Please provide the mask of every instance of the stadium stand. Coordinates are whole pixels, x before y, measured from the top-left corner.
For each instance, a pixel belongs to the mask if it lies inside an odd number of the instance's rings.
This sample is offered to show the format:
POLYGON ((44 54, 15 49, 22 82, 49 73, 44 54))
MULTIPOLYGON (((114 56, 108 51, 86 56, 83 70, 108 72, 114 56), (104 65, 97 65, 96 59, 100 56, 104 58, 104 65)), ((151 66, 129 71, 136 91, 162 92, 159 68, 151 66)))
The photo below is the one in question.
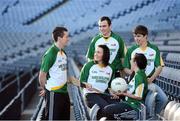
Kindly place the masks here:
MULTIPOLYGON (((131 32, 132 28, 138 24, 144 24, 151 30, 149 34, 149 40, 158 46, 161 52, 165 65, 162 72, 158 78, 156 83, 165 91, 169 98, 169 101, 173 101, 171 106, 167 105, 164 111, 164 115, 158 118, 168 120, 179 119, 180 87, 180 39, 179 35, 180 25, 179 23, 180 19, 180 0, 121 0, 123 1, 115 0, 88 0, 84 1, 80 0, 55 0, 51 1, 47 0, 1 0, 0 3, 0 56, 0 119, 21 119, 21 115, 31 100, 33 96, 38 90, 38 82, 37 78, 40 65, 41 57, 45 50, 50 46, 52 42, 50 33, 55 26, 66 26, 70 31, 70 41, 66 50, 67 54, 73 59, 69 59, 69 65, 72 70, 68 75, 74 75, 78 78, 79 76, 76 65, 78 65, 78 69, 81 69, 82 65, 87 61, 85 57, 90 41, 94 35, 98 32, 98 26, 97 21, 100 16, 108 15, 112 21, 112 29, 121 35, 127 45, 130 46, 133 42, 132 34, 131 32), (173 104, 178 105, 173 109, 173 104)), ((76 120, 88 120, 90 119, 88 110, 82 98, 81 91, 80 89, 69 84, 69 92, 71 92, 71 101, 73 109, 73 118, 76 120)), ((32 115, 31 120, 40 119, 42 118, 43 108, 43 100, 42 97, 36 109, 34 109, 34 115, 32 115)))

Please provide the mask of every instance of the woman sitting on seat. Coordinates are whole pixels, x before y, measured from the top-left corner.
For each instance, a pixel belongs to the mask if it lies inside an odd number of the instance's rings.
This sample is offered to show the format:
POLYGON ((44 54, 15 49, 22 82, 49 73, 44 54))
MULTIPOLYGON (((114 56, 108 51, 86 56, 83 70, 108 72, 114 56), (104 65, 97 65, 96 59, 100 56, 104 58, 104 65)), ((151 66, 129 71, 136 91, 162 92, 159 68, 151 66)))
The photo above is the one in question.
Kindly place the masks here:
POLYGON ((77 80, 73 78, 70 79, 73 84, 79 86, 83 87, 83 91, 85 99, 85 101, 88 107, 91 108, 96 104, 100 107, 100 111, 99 109, 98 112, 97 116, 100 117, 101 111, 105 106, 116 102, 119 102, 118 97, 118 96, 112 94, 111 96, 109 93, 105 93, 110 85, 110 80, 112 79, 113 71, 113 70, 109 65, 110 52, 108 47, 105 45, 98 45, 94 55, 94 60, 86 63, 83 67, 80 74, 80 82, 77 80), (78 82, 80 83, 77 83, 78 82))

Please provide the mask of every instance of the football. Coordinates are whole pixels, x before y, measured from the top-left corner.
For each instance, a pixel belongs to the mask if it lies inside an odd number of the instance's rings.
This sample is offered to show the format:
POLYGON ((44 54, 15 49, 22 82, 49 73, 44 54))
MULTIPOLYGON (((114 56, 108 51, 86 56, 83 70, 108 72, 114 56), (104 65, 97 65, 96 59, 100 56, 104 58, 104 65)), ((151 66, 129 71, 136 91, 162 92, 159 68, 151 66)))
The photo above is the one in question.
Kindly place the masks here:
POLYGON ((113 79, 111 83, 111 89, 116 92, 120 91, 121 92, 125 92, 123 91, 127 90, 127 84, 125 80, 126 79, 120 78, 119 77, 114 79, 113 79))

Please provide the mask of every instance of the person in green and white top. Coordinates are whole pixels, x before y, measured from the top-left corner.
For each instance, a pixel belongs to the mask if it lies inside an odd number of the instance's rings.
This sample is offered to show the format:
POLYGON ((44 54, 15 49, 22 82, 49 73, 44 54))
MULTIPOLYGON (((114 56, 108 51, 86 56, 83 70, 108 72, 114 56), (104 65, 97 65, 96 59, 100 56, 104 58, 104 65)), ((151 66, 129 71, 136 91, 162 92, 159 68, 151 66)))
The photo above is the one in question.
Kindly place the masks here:
MULTIPOLYGON (((111 21, 109 17, 105 16, 104 16, 100 18, 98 23, 99 25, 99 29, 100 33, 92 39, 92 40, 89 46, 88 51, 86 55, 89 61, 94 59, 94 55, 96 48, 97 50, 98 45, 107 45, 110 50, 110 58, 109 62, 110 64, 113 68, 115 72, 119 71, 123 69, 122 63, 126 52, 126 47, 123 40, 122 39, 119 35, 111 31, 111 21)), ((119 74, 118 75, 119 77, 119 74)))
POLYGON ((139 112, 137 111, 141 108, 140 105, 142 102, 143 104, 143 99, 144 99, 148 89, 147 78, 145 73, 145 69, 147 64, 147 60, 143 53, 142 54, 136 53, 134 57, 131 62, 132 67, 131 69, 135 72, 132 76, 132 78, 129 83, 128 86, 128 90, 125 92, 117 92, 116 95, 121 96, 126 96, 126 101, 123 101, 117 104, 112 104, 108 105, 105 107, 104 108, 103 116, 107 118, 107 120, 127 120, 132 120, 132 117, 128 117, 128 114, 126 117, 122 117, 121 114, 125 112, 134 111, 139 112))
MULTIPOLYGON (((154 83, 156 78, 161 72, 163 68, 164 64, 161 55, 160 57, 160 52, 157 46, 153 44, 151 44, 148 40, 148 28, 142 25, 137 25, 139 26, 136 26, 133 32, 134 39, 136 43, 136 44, 129 48, 126 54, 126 56, 124 62, 124 69, 127 74, 131 75, 133 71, 132 72, 130 60, 131 61, 134 57, 134 55, 137 53, 141 53, 145 55, 148 61, 148 63, 145 71, 148 78, 148 88, 153 91, 156 92, 157 92, 155 110, 154 114, 159 114, 163 108, 164 108, 168 101, 168 99, 166 95, 160 87, 154 83)), ((151 107, 153 106, 149 104, 151 107)), ((151 103, 150 100, 149 103, 151 103)))
POLYGON ((68 31, 66 28, 62 27, 57 27, 53 30, 52 35, 54 42, 51 47, 47 50, 43 56, 40 70, 39 75, 39 81, 41 89, 39 95, 41 96, 45 96, 46 105, 45 116, 45 120, 69 120, 70 118, 70 103, 68 94, 67 89, 67 57, 65 51, 62 49, 67 45, 68 39, 68 31))
POLYGON ((110 53, 109 48, 105 45, 98 45, 98 46, 94 54, 94 60, 92 61, 87 62, 83 67, 80 74, 80 80, 81 84, 75 84, 79 81, 75 79, 71 79, 73 83, 74 84, 78 86, 85 87, 83 88, 83 92, 85 99, 85 101, 88 107, 91 108, 96 104, 100 107, 100 110, 98 112, 97 117, 99 120, 101 113, 102 110, 106 105, 114 103, 120 101, 117 99, 115 99, 114 95, 109 94, 108 89, 109 86, 110 88, 110 83, 113 77, 112 78, 113 72, 113 70, 109 64, 110 53))

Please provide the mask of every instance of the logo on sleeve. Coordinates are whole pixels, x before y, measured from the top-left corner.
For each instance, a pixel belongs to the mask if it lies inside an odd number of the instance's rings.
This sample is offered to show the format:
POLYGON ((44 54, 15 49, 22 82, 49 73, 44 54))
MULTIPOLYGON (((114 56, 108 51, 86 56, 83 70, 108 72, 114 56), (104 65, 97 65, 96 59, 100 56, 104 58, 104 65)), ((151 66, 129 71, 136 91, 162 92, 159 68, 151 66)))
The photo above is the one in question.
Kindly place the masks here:
POLYGON ((154 53, 150 54, 148 55, 150 56, 154 56, 154 53))
POLYGON ((97 71, 92 71, 92 73, 97 73, 97 71))
POLYGON ((115 42, 114 44, 111 44, 111 46, 116 46, 115 42))
POLYGON ((107 75, 110 75, 110 72, 106 72, 107 75))

